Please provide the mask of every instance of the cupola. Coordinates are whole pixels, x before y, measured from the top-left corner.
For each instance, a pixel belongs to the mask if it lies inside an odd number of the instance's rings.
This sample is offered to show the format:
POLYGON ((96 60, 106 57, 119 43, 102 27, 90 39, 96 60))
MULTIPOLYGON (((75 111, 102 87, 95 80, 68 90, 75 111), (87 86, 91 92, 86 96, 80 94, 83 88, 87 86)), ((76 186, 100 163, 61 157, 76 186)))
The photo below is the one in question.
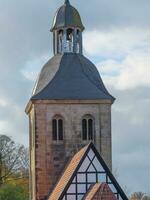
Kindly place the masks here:
POLYGON ((58 9, 54 17, 53 23, 52 25, 51 32, 53 32, 53 36, 54 54, 73 53, 83 54, 82 53, 82 33, 84 29, 84 27, 82 23, 80 15, 76 8, 75 8, 70 4, 69 0, 65 0, 64 4, 58 9))

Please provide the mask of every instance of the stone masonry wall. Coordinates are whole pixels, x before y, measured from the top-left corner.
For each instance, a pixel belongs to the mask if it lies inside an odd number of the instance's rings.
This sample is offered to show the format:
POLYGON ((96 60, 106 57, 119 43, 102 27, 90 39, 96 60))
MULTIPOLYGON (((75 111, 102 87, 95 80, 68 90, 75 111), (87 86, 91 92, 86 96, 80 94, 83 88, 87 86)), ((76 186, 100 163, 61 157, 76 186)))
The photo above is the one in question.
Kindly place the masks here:
POLYGON ((111 109, 110 105, 102 105, 104 106, 100 106, 100 114, 99 112, 100 118, 100 134, 101 132, 100 139, 101 137, 100 142, 101 140, 100 147, 100 152, 105 161, 110 169, 112 169, 112 148, 111 131, 111 109))
POLYGON ((35 105, 35 163, 36 185, 36 197, 33 198, 33 200, 42 200, 51 192, 59 178, 65 167, 67 163, 70 159, 81 147, 85 146, 88 142, 83 141, 81 136, 82 132, 82 117, 87 114, 93 115, 95 122, 95 134, 94 143, 108 165, 111 169, 111 114, 111 104, 58 104, 38 103, 38 101, 35 105), (52 140, 52 118, 56 115, 61 115, 64 120, 64 141, 58 142, 52 140))

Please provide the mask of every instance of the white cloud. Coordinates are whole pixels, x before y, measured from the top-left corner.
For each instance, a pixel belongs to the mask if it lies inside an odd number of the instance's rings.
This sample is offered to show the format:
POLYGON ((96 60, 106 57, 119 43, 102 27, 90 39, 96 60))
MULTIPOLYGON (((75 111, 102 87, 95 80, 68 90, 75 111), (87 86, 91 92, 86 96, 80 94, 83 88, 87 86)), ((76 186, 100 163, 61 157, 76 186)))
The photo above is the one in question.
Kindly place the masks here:
POLYGON ((0 120, 0 127, 1 133, 0 134, 5 134, 5 131, 3 130, 7 129, 5 128, 9 126, 9 122, 8 121, 0 120))
POLYGON ((139 87, 149 87, 150 85, 150 49, 149 49, 145 51, 143 50, 136 50, 127 55, 128 56, 124 59, 120 61, 116 60, 109 60, 103 61, 98 64, 99 68, 99 70, 104 76, 104 78, 107 84, 112 86, 117 89, 121 90, 132 89, 139 87))
POLYGON ((0 101, 0 106, 3 107, 7 106, 8 102, 7 104, 7 101, 1 98, 0 101))
POLYGON ((149 146, 150 136, 149 132, 150 126, 150 110, 149 112, 150 104, 150 94, 148 88, 139 88, 131 90, 120 90, 122 91, 112 89, 111 92, 116 98, 116 101, 113 106, 112 115, 112 121, 113 153, 113 166, 118 169, 119 177, 119 182, 122 186, 126 185, 128 190, 132 193, 134 191, 150 192, 149 188, 145 186, 149 181, 147 177, 149 177, 150 173, 149 174, 150 160, 149 156, 150 150, 149 146), (137 181, 140 179, 140 182, 137 181))
POLYGON ((37 79, 39 71, 40 71, 42 66, 44 65, 47 60, 48 60, 49 56, 43 55, 31 61, 28 61, 25 65, 25 66, 21 71, 22 75, 28 80, 31 81, 35 81, 37 79))
POLYGON ((150 41, 150 29, 142 29, 131 27, 130 28, 126 28, 114 29, 107 31, 96 31, 98 30, 93 31, 89 31, 85 32, 84 37, 84 46, 87 53, 92 56, 109 57, 113 57, 117 58, 121 56, 126 56, 124 55, 128 54, 134 50, 137 49, 145 48, 150 45, 148 41, 150 41))
POLYGON ((94 31, 85 33, 85 40, 84 44, 87 54, 96 57, 97 60, 99 55, 99 61, 97 65, 100 72, 102 74, 107 85, 113 86, 115 88, 120 90, 133 89, 139 87, 145 87, 150 86, 150 42, 150 29, 146 29, 144 30, 131 27, 130 28, 116 29, 112 29, 111 31, 105 32, 94 31))
POLYGON ((149 180, 148 180, 147 176, 149 172, 150 160, 147 156, 149 152, 149 143, 150 135, 149 137, 150 122, 149 124, 150 114, 149 110, 150 106, 150 48, 150 30, 131 28, 120 29, 112 30, 107 33, 97 31, 85 33, 85 48, 87 53, 97 62, 98 69, 107 87, 109 86, 111 89, 110 91, 117 99, 113 107, 112 135, 113 137, 113 166, 118 168, 119 174, 119 181, 122 185, 126 185, 130 192, 137 191, 149 192, 149 188, 146 186, 149 180), (139 178, 140 182, 138 183, 139 178))
MULTIPOLYGON (((144 77, 142 81, 134 77, 129 78, 135 81, 129 85, 133 87, 132 91, 128 91, 129 86, 126 82, 128 76, 131 76, 129 67, 133 67, 132 74, 136 73, 141 78, 140 74, 144 74, 145 80, 148 75, 146 73, 148 69, 142 73, 140 66, 137 73, 135 68, 139 62, 138 58, 143 58, 140 62, 145 69, 149 62, 145 63, 149 56, 144 49, 149 49, 150 31, 146 26, 150 28, 149 11, 150 1, 125 0, 121 1, 115 0, 111 2, 108 0, 95 0, 94 4, 90 3, 85 7, 86 0, 82 1, 72 1, 73 5, 78 5, 81 14, 84 18, 83 22, 89 30, 94 29, 96 30, 85 32, 83 37, 84 41, 84 46, 91 59, 95 59, 99 62, 100 70, 109 85, 116 87, 116 83, 121 79, 121 86, 116 88, 122 89, 119 92, 117 89, 118 94, 114 109, 112 113, 114 117, 113 127, 114 149, 113 157, 115 161, 114 166, 118 163, 120 174, 122 178, 121 185, 126 185, 133 191, 137 190, 150 192, 149 187, 149 165, 150 161, 145 147, 149 147, 149 134, 150 126, 148 122, 150 118, 149 115, 149 98, 144 96, 147 91, 138 96, 139 91, 134 88, 143 85, 150 85, 144 81, 144 77), (134 161, 137 154, 144 167, 138 167, 134 161), (143 152, 137 150, 139 144, 143 148, 143 152), (137 27, 131 29, 131 24, 137 27), (89 8, 91 11, 92 15, 89 15, 89 8), (121 95, 127 93, 127 97, 121 95), (143 99, 136 103, 137 99, 143 99), (136 62, 136 66, 132 61, 136 62)), ((1 72, 0 79, 1 83, 0 90, 0 132, 10 135, 18 142, 28 145, 28 122, 27 117, 24 112, 25 105, 30 96, 30 91, 33 87, 33 82, 36 78, 36 74, 41 68, 47 59, 41 61, 41 55, 48 54, 50 56, 52 49, 52 36, 48 30, 55 11, 61 3, 58 1, 47 1, 37 4, 35 0, 31 1, 18 1, 0 0, 3 9, 0 15, 1 32, 0 33, 0 64, 1 72)), ((110 90, 113 95, 114 90, 110 90)), ((142 87, 140 91, 145 90, 142 87)))

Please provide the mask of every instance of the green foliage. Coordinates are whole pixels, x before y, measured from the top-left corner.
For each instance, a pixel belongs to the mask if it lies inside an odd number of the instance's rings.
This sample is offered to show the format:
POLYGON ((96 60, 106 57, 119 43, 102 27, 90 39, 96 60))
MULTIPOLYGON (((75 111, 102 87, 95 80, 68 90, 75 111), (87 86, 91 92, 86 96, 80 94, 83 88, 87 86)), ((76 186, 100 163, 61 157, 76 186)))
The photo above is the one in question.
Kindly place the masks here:
POLYGON ((0 187, 0 200, 27 200, 29 199, 28 194, 23 186, 19 185, 11 184, 6 184, 8 185, 4 185, 0 187))

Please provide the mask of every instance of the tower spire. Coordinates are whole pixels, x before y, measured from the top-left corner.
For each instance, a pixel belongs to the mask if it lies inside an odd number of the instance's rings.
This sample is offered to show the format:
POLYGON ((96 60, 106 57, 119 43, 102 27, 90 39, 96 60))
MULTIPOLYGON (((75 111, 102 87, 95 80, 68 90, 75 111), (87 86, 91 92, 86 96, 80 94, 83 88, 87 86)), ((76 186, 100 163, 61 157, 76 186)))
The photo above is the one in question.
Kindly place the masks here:
POLYGON ((65 4, 70 4, 69 0, 65 0, 65 4))

